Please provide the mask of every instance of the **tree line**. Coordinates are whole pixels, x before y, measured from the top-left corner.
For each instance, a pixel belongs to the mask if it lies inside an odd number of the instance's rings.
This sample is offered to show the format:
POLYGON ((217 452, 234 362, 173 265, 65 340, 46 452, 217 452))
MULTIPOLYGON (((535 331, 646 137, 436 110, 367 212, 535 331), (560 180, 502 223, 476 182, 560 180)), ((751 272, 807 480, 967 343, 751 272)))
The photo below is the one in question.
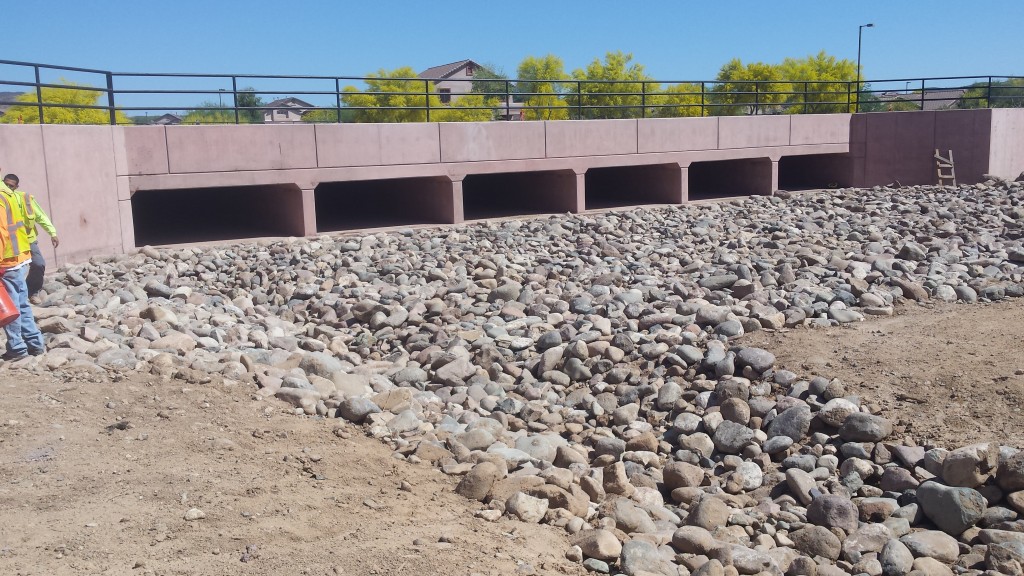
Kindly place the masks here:
MULTIPOLYGON (((802 58, 786 58, 778 63, 730 61, 723 65, 712 82, 670 82, 654 80, 631 54, 616 51, 570 72, 556 55, 526 56, 519 64, 512 79, 498 67, 486 65, 475 71, 468 94, 440 94, 435 82, 418 79, 414 68, 381 69, 367 76, 364 88, 345 86, 338 96, 341 106, 316 108, 303 113, 304 122, 425 122, 431 122, 490 121, 510 110, 526 120, 695 117, 753 114, 788 114, 919 109, 918 97, 908 90, 904 97, 883 101, 857 76, 856 63, 821 52, 802 58)), ((57 105, 43 108, 44 123, 103 124, 110 122, 108 110, 73 107, 98 105, 104 94, 86 85, 61 81, 66 87, 41 89, 43 102, 57 105)), ((1024 107, 1024 79, 971 84, 954 106, 958 108, 999 107, 1024 107)), ((205 101, 183 112, 182 123, 194 124, 236 123, 236 114, 231 105, 205 101)), ((238 123, 263 123, 265 102, 255 89, 248 86, 233 94, 238 123)), ((39 123, 39 112, 34 91, 16 96, 16 102, 0 119, 4 123, 39 123)), ((143 123, 149 119, 130 118, 118 110, 118 124, 143 123)))

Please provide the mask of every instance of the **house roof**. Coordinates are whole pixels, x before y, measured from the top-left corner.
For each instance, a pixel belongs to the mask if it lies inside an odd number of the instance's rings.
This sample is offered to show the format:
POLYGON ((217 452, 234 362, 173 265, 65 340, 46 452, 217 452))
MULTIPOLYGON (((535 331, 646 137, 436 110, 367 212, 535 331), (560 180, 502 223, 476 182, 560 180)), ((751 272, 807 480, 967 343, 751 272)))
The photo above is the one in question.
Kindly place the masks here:
POLYGON ((182 122, 182 118, 176 114, 166 113, 157 118, 152 121, 152 124, 177 124, 182 122))
POLYGON ((296 97, 285 97, 268 103, 264 106, 264 110, 269 109, 282 108, 289 107, 294 108, 313 109, 315 106, 296 97))
POLYGON ((418 77, 425 79, 442 79, 450 77, 461 69, 470 64, 474 65, 475 67, 480 68, 480 65, 472 60, 467 59, 429 68, 418 74, 418 77))
MULTIPOLYGON (((923 110, 928 111, 947 109, 953 107, 960 98, 967 92, 967 88, 925 88, 924 95, 923 110)), ((887 92, 879 95, 879 100, 884 101, 894 101, 899 100, 917 104, 921 104, 922 94, 920 90, 908 93, 904 92, 887 92)))
POLYGON ((13 102, 9 104, 0 104, 0 115, 3 115, 4 112, 12 106, 17 105, 13 103, 16 99, 16 98, 22 94, 21 92, 0 92, 0 102, 13 102))

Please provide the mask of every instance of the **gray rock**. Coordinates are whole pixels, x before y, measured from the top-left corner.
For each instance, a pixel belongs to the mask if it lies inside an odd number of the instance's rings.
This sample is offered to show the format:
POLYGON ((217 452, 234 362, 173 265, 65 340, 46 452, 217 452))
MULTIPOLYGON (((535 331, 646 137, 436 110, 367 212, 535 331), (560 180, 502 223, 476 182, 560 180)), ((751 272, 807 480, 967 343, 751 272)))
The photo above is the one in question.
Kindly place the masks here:
POLYGON ((904 544, 915 557, 926 556, 947 564, 955 562, 959 554, 959 547, 955 538, 943 532, 928 530, 908 534, 900 538, 900 542, 904 544))
POLYGON ((728 520, 730 512, 728 505, 719 499, 709 496, 705 496, 695 505, 691 509, 685 520, 686 525, 699 527, 712 532, 716 527, 725 526, 728 520))
POLYGON ((506 500, 505 508, 508 513, 515 516, 520 520, 529 523, 539 523, 543 518, 548 509, 548 501, 545 499, 532 497, 522 492, 517 492, 506 500))
POLYGON ((994 442, 967 446, 956 449, 948 453, 942 462, 941 471, 941 477, 948 485, 973 488, 981 485, 996 471, 998 463, 998 447, 994 442))
POLYGON ((342 371, 344 367, 339 360, 324 353, 310 352, 303 355, 299 362, 299 367, 307 374, 311 374, 326 378, 331 378, 334 373, 342 371))
POLYGON ((923 512, 938 528, 947 533, 956 536, 977 523, 982 517, 986 509, 987 503, 980 493, 970 488, 946 486, 934 481, 930 481, 922 484, 918 487, 916 493, 918 502, 923 512))
POLYGON ((753 431, 748 427, 729 421, 723 421, 714 432, 713 440, 715 449, 726 454, 738 454, 746 444, 752 441, 754 437, 753 431))
POLYGON ((884 439, 892 433, 892 425, 886 418, 865 413, 859 412, 847 417, 840 428, 839 435, 843 440, 850 442, 876 442, 884 439))
POLYGON ((409 432, 417 429, 421 425, 421 421, 418 415, 411 410, 404 410, 387 423, 388 430, 393 434, 397 435, 405 432, 409 432))
POLYGON ((661 557, 657 547, 647 541, 635 539, 627 542, 623 545, 620 557, 620 565, 622 572, 628 576, 643 576, 652 575, 677 576, 678 572, 671 562, 661 557))
POLYGON ((600 529, 593 530, 583 530, 574 535, 570 536, 570 545, 579 546, 586 557, 602 560, 617 560, 622 552, 622 545, 611 531, 600 529))
POLYGON ((879 555, 879 560, 881 564, 884 576, 905 576, 911 571, 913 563, 914 557, 910 550, 903 543, 895 539, 891 539, 885 544, 879 555))
POLYGON ((371 414, 380 413, 381 409, 369 399, 361 397, 351 397, 342 401, 338 408, 338 415, 345 419, 355 423, 361 423, 371 414))
POLYGON ((857 529, 859 513, 857 506, 849 499, 842 496, 828 494, 814 499, 807 508, 807 520, 813 524, 830 528, 840 528, 847 532, 851 532, 857 529))
POLYGON ((469 499, 481 501, 485 499, 489 493, 493 485, 501 478, 502 474, 501 470, 493 463, 484 461, 477 464, 470 471, 458 484, 455 491, 459 494, 469 499))
POLYGON ((808 526, 792 532, 789 536, 798 551, 809 556, 819 556, 834 561, 839 558, 841 551, 841 542, 837 536, 822 526, 808 526))
POLYGON ((809 406, 805 405, 797 405, 782 412, 773 419, 767 428, 766 433, 770 439, 779 436, 785 436, 791 439, 795 442, 800 440, 807 434, 813 417, 809 406))

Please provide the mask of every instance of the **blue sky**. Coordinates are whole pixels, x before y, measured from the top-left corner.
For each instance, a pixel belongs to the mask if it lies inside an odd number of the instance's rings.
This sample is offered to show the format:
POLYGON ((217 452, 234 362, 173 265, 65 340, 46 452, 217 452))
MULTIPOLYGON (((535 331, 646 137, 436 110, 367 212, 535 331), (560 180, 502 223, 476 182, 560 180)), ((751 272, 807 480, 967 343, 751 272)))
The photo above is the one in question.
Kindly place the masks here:
MULTIPOLYGON (((1024 75, 1020 24, 1024 19, 1024 0, 989 0, 985 2, 896 0, 812 1, 776 0, 772 2, 737 0, 729 2, 562 0, 540 2, 399 2, 386 0, 279 2, 108 0, 101 2, 57 0, 40 5, 35 2, 9 2, 3 9, 5 28, 2 58, 126 72, 191 72, 362 76, 375 70, 410 66, 417 70, 466 58, 497 66, 513 77, 519 60, 528 55, 555 54, 563 59, 568 72, 612 51, 630 52, 658 80, 709 80, 729 58, 774 62, 824 51, 841 58, 856 59, 858 25, 871 22, 876 26, 863 32, 862 64, 865 79, 973 75, 1024 75)), ((19 74, 0 66, 0 79, 11 79, 19 74)))

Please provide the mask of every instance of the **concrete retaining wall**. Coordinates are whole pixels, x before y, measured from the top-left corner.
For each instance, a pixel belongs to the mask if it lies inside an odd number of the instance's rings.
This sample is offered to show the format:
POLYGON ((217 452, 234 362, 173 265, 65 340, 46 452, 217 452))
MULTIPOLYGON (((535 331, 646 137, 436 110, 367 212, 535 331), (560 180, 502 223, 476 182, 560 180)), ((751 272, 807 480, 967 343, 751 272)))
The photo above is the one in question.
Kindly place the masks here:
MULTIPOLYGON (((430 214, 432 221, 459 222, 463 220, 462 184, 467 175, 498 175, 537 171, 561 176, 536 181, 561 199, 557 205, 572 212, 587 209, 587 171, 600 167, 588 180, 600 193, 600 204, 630 204, 631 194, 621 183, 633 177, 659 190, 640 201, 688 199, 689 167, 696 162, 703 191, 717 182, 716 170, 746 170, 743 174, 720 174, 722 183, 743 182, 743 189, 768 192, 778 186, 779 162, 782 157, 806 156, 804 161, 787 163, 799 169, 821 154, 820 178, 860 186, 935 183, 934 149, 953 150, 960 182, 977 182, 985 172, 1011 178, 1024 169, 1024 110, 963 110, 959 111, 590 121, 390 124, 192 126, 146 127, 0 125, 0 169, 20 175, 23 189, 33 192, 59 228, 62 244, 55 254, 44 241, 44 254, 61 262, 132 250, 136 247, 132 196, 160 190, 231 189, 234 198, 248 199, 247 187, 252 187, 251 201, 280 203, 272 209, 288 216, 287 230, 315 235, 317 187, 323 183, 388 180, 407 182, 404 194, 423 181, 438 205, 430 214)), ((167 202, 167 226, 172 226, 203 206, 167 202)), ((324 187, 323 195, 347 188, 324 187)), ((474 200, 479 201, 479 185, 473 184, 474 200)))

